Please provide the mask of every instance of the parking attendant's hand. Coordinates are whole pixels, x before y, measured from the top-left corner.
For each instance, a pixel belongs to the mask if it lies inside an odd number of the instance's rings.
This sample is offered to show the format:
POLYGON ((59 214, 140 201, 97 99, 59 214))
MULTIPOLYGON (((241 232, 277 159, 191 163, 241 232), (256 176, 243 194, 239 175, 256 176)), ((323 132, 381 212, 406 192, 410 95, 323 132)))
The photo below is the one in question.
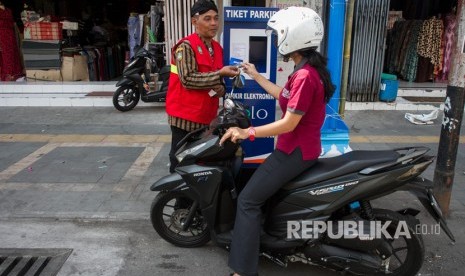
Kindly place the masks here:
POLYGON ((239 74, 240 74, 240 69, 236 66, 223 66, 219 71, 220 76, 225 77, 233 77, 239 74))

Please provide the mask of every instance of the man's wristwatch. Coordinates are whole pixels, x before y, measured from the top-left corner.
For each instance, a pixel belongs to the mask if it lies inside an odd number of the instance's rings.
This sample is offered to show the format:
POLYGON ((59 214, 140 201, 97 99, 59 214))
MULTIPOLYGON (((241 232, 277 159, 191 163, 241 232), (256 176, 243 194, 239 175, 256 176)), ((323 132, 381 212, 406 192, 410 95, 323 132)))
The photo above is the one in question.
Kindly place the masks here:
POLYGON ((255 139, 256 131, 254 127, 249 127, 248 129, 248 133, 249 137, 247 138, 251 141, 254 141, 255 139))

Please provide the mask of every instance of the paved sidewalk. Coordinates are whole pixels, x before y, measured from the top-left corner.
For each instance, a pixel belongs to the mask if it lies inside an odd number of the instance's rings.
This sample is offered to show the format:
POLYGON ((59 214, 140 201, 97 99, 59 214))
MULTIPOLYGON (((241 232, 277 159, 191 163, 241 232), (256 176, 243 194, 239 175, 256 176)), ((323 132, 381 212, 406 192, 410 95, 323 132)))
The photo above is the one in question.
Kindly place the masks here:
MULTIPOLYGON (((39 82, 30 81, 26 82, 0 82, 0 106, 11 107, 17 106, 22 107, 26 106, 31 107, 112 107, 112 95, 116 89, 116 81, 92 82, 39 82)), ((346 102, 345 106, 346 110, 432 110, 438 108, 443 109, 443 101, 437 102, 437 99, 444 99, 446 94, 446 85, 439 83, 413 83, 400 81, 396 100, 392 102, 346 102)), ((277 73, 277 84, 283 86, 286 81, 288 76, 293 70, 291 65, 283 62, 280 66, 285 70, 277 73)), ((137 107, 152 107, 163 106, 165 103, 145 103, 141 100, 137 107)))
MULTIPOLYGON (((227 252, 211 245, 195 249, 183 249, 172 246, 160 238, 149 224, 149 207, 156 193, 149 191, 150 184, 168 172, 169 129, 166 123, 166 116, 162 107, 138 107, 131 112, 121 113, 109 107, 71 108, 67 107, 55 108, 3 108, 0 117, 0 247, 58 247, 74 248, 73 252, 58 275, 227 275, 227 252)), ((412 125, 403 118, 404 111, 347 111, 345 120, 350 129, 351 145, 352 149, 382 149, 414 145, 424 145, 432 148, 432 154, 436 153, 441 124, 439 119, 432 125, 422 126, 412 125)), ((465 140, 463 135, 460 140, 451 205, 452 216, 447 221, 458 242, 452 246, 444 234, 438 235, 427 233, 424 237, 427 255, 420 275, 463 275, 461 269, 465 264, 465 140)), ((411 207, 421 210, 420 219, 428 227, 434 227, 434 223, 416 199, 407 193, 397 193, 374 203, 378 206, 387 206, 392 209, 411 207)), ((262 275, 336 275, 332 272, 299 264, 293 264, 285 271, 264 259, 260 265, 262 275)), ((434 164, 423 175, 428 178, 433 178, 434 164)))

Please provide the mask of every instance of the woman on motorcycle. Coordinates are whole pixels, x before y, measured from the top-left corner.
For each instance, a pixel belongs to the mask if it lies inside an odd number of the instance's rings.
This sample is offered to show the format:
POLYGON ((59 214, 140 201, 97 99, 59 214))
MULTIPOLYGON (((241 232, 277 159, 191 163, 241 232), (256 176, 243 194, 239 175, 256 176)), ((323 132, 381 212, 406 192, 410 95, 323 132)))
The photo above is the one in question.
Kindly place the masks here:
POLYGON ((229 139, 233 142, 248 138, 253 141, 254 137, 266 137, 278 135, 276 148, 260 167, 256 171, 238 197, 237 212, 233 234, 229 262, 229 266, 235 271, 234 275, 257 275, 262 215, 261 208, 265 201, 281 188, 286 183, 300 174, 315 164, 321 152, 320 130, 325 119, 325 107, 334 92, 335 88, 330 79, 330 75, 326 67, 327 61, 317 50, 323 37, 323 23, 317 13, 309 8, 299 7, 291 7, 279 11, 271 17, 268 23, 268 28, 276 35, 278 51, 283 55, 285 61, 292 59, 295 64, 294 70, 283 88, 273 83, 257 72, 254 65, 246 62, 242 64, 242 70, 258 83, 268 93, 278 100, 283 113, 282 118, 270 124, 242 129, 235 127, 229 128, 220 141, 222 143, 229 139))

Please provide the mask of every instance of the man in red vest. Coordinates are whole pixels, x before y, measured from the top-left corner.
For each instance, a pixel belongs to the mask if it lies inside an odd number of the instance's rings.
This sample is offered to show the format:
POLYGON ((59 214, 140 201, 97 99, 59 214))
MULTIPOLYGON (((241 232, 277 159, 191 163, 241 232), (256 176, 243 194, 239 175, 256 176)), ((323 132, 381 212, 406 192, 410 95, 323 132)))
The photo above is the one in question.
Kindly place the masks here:
POLYGON ((196 29, 195 33, 181 39, 172 49, 171 70, 166 101, 166 111, 168 115, 168 121, 172 131, 171 149, 169 154, 170 160, 170 172, 172 173, 178 162, 175 156, 176 144, 190 132, 208 125, 216 116, 220 99, 226 91, 222 77, 232 77, 240 73, 236 66, 223 66, 223 50, 220 44, 212 39, 217 35, 219 19, 218 10, 214 2, 209 0, 198 0, 191 8, 192 23, 196 29))

